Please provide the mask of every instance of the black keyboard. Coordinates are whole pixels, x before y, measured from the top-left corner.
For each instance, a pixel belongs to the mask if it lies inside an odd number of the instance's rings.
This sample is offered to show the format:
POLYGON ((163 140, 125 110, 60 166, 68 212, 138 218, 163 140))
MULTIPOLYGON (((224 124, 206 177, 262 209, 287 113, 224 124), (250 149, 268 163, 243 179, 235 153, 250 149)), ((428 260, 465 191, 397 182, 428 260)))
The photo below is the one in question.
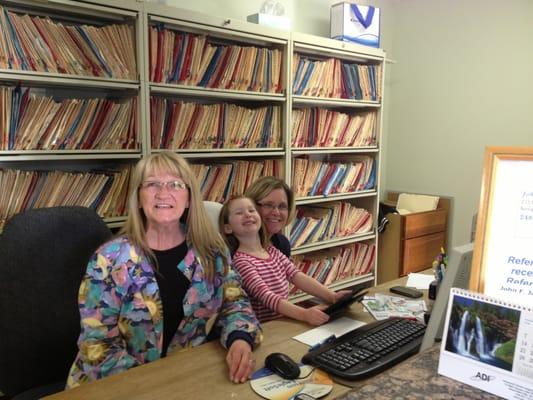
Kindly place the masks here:
POLYGON ((418 353, 425 331, 426 326, 414 320, 398 318, 390 318, 390 319, 374 322, 353 330, 336 339, 332 342, 306 354, 302 359, 303 363, 316 366, 325 371, 346 380, 353 380, 362 379, 382 371, 388 368, 413 354, 418 353))

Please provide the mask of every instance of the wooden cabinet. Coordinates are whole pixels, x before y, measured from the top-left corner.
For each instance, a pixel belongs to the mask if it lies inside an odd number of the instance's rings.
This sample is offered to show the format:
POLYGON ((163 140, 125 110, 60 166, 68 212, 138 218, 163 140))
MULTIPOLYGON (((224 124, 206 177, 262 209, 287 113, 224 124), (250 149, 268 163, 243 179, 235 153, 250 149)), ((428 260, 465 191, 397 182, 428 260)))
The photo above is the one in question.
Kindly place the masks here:
MULTIPOLYGON (((387 214, 386 216, 389 221, 384 232, 379 235, 378 258, 378 283, 385 282, 413 272, 417 272, 431 267, 433 261, 440 252, 441 247, 446 247, 447 237, 447 221, 451 200, 446 198, 441 198, 436 210, 403 215, 397 214, 387 214)), ((386 202, 392 205, 396 204, 399 193, 389 191, 386 202)))

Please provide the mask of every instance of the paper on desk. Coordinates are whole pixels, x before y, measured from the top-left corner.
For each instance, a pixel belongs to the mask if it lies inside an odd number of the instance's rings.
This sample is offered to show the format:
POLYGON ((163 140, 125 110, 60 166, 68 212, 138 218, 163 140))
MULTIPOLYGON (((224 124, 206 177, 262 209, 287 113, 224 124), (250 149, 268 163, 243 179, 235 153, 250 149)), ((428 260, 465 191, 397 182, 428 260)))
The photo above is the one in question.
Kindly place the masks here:
POLYGON ((416 318, 423 321, 423 313, 427 310, 425 301, 421 299, 413 300, 408 300, 403 297, 383 295, 385 294, 376 293, 373 299, 369 298, 365 298, 362 302, 363 306, 369 311, 376 320, 383 320, 391 317, 416 318))
POLYGON ((408 279, 406 285, 406 286, 410 287, 414 287, 418 289, 428 289, 431 282, 435 279, 434 275, 423 274, 419 273, 409 273, 408 275, 408 279))
POLYGON ((316 345, 334 334, 337 338, 338 337, 352 330, 364 325, 366 323, 346 317, 340 317, 340 318, 321 326, 315 328, 293 337, 294 339, 310 346, 316 345))

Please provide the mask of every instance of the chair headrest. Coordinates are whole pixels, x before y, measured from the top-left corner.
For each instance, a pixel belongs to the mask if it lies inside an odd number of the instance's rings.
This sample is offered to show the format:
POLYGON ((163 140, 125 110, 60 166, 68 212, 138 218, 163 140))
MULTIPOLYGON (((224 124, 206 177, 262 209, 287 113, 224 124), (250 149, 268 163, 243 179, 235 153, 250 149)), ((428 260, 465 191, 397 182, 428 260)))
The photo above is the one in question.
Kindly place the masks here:
POLYGON ((218 231, 218 221, 222 205, 221 203, 210 201, 203 201, 205 209, 206 209, 208 216, 216 230, 218 231))

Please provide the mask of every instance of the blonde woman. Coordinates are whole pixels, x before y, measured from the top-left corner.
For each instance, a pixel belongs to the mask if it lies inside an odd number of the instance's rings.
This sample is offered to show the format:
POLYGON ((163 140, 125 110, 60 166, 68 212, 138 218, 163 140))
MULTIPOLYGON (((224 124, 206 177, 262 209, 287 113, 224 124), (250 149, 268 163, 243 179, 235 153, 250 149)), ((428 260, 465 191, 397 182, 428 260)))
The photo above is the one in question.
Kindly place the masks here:
POLYGON ((198 185, 188 164, 182 157, 170 152, 162 152, 142 159, 135 168, 131 177, 127 221, 117 237, 101 246, 90 259, 79 293, 79 307, 81 318, 81 333, 78 341, 79 351, 69 373, 67 387, 75 387, 87 381, 93 381, 163 357, 169 352, 179 348, 199 345, 205 342, 209 334, 219 330, 222 345, 228 349, 227 360, 230 379, 234 382, 245 382, 254 369, 252 349, 261 340, 261 331, 248 299, 242 289, 240 279, 229 264, 225 243, 206 215, 198 185))

